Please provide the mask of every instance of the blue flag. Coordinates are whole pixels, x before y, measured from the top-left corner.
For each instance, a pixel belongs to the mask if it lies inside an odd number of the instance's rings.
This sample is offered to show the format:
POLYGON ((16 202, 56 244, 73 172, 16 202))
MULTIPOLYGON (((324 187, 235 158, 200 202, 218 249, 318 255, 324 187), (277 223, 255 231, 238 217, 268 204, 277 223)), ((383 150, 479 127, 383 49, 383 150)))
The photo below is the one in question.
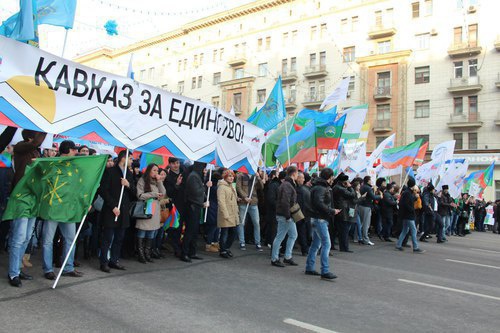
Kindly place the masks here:
POLYGON ((46 24, 63 27, 67 29, 72 29, 73 27, 77 2, 76 0, 37 0, 37 8, 38 24, 46 24))
POLYGON ((335 121, 336 117, 336 113, 329 113, 321 112, 309 109, 303 109, 297 114, 295 123, 300 126, 304 126, 312 120, 315 122, 318 127, 322 126, 335 121))
POLYGON ((286 112, 284 99, 282 87, 282 81, 280 76, 277 81, 266 102, 260 110, 250 117, 247 121, 266 131, 266 132, 274 128, 282 121, 286 118, 286 112))
POLYGON ((2 35, 19 41, 24 42, 35 39, 35 23, 33 18, 34 8, 35 0, 20 0, 20 11, 9 18, 0 26, 0 35, 2 35))
POLYGON ((322 112, 325 114, 329 114, 329 113, 333 114, 337 114, 337 106, 335 106, 331 108, 322 112))
POLYGON ((412 167, 410 165, 406 170, 408 177, 411 177, 415 179, 415 175, 412 167))

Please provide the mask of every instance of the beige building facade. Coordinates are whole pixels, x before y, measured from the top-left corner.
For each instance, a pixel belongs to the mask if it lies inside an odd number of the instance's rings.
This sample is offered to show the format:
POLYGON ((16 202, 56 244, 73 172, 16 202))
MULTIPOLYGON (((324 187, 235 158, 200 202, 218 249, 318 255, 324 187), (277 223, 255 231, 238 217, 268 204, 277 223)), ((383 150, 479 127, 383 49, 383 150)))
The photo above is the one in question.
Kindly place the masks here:
MULTIPOLYGON (((287 111, 292 114, 304 108, 318 109, 325 98, 345 76, 351 78, 348 97, 338 108, 344 108, 365 103, 369 105, 368 120, 371 125, 367 150, 372 150, 383 138, 397 132, 397 144, 405 144, 421 137, 429 141, 431 149, 440 142, 455 139, 457 152, 497 157, 500 150, 500 32, 496 27, 497 1, 477 0, 351 0, 340 1, 300 0, 260 0, 234 9, 189 23, 176 30, 116 50, 100 49, 78 57, 76 61, 92 67, 124 76, 132 53, 136 80, 211 103, 227 111, 233 106, 237 114, 246 119, 255 107, 261 107, 272 89, 278 76, 282 75, 287 111)), ((472 165, 471 170, 481 169, 482 165, 472 165)), ((500 178, 498 166, 494 179, 500 178)))

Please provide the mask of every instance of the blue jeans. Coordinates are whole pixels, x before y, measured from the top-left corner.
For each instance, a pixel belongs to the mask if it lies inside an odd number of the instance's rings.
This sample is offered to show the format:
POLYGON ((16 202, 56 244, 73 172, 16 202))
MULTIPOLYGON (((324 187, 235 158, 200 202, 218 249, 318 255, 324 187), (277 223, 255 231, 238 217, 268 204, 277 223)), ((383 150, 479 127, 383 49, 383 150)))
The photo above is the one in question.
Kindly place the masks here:
POLYGON ((417 250, 419 248, 417 240, 417 233, 415 223, 415 221, 413 220, 402 219, 403 224, 403 228, 401 233, 397 242, 397 247, 401 247, 404 239, 409 231, 411 234, 412 241, 413 245, 413 250, 417 250))
POLYGON ((443 225, 442 234, 442 238, 445 239, 446 239, 446 235, 449 235, 449 229, 451 226, 451 216, 442 216, 443 225))
POLYGON ((451 220, 450 228, 449 232, 451 235, 456 234, 458 234, 457 229, 457 224, 459 216, 459 214, 457 213, 452 213, 451 220))
POLYGON ((137 234, 135 235, 139 238, 143 238, 152 239, 155 237, 156 233, 157 230, 145 230, 137 229, 137 234))
POLYGON ((106 265, 110 262, 116 264, 119 260, 121 252, 123 240, 125 233, 126 228, 115 227, 117 228, 104 228, 102 234, 100 260, 100 264, 106 265), (110 258, 108 261, 108 253, 110 250, 110 258))
POLYGON ((14 219, 11 223, 10 231, 9 236, 9 277, 12 278, 19 276, 22 258, 25 253, 28 244, 30 240, 33 233, 36 218, 22 218, 14 219))
POLYGON ((273 242, 272 249, 272 255, 271 257, 272 261, 279 260, 279 252, 280 246, 286 235, 288 234, 288 239, 286 244, 285 253, 285 259, 292 259, 292 254, 293 246, 298 236, 296 227, 295 222, 291 218, 287 220, 284 216, 277 215, 278 228, 277 229, 277 234, 273 242))
MULTIPOLYGON (((255 245, 261 245, 260 228, 260 223, 258 205, 248 205, 248 213, 251 219, 253 224, 255 245)), ((237 227, 237 231, 240 244, 245 244, 245 235, 244 231, 245 221, 245 215, 246 205, 239 205, 239 209, 240 223, 237 227)))
MULTIPOLYGON (((44 273, 53 272, 53 239, 58 227, 64 239, 63 257, 65 258, 69 252, 72 243, 75 237, 76 229, 75 223, 65 223, 54 221, 45 221, 44 223, 42 236, 43 252, 43 269, 44 273)), ((74 271, 73 260, 74 262, 74 248, 73 248, 67 262, 65 267, 63 268, 63 272, 70 272, 74 271)))
POLYGON ((312 227, 313 231, 313 236, 312 243, 310 247, 306 262, 306 271, 315 271, 315 264, 317 253, 321 245, 321 274, 325 274, 329 272, 329 252, 331 247, 330 238, 328 230, 328 223, 326 220, 314 218, 311 218, 312 227))
POLYGON ((362 233, 362 229, 361 220, 359 214, 356 213, 356 227, 357 231, 358 241, 362 241, 363 240, 362 233))

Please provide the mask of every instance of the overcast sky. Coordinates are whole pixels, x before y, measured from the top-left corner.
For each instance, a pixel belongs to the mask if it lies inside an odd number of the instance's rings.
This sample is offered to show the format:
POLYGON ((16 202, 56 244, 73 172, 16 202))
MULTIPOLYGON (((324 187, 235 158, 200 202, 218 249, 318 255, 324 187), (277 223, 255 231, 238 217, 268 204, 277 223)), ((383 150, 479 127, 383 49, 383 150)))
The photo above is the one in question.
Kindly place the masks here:
MULTIPOLYGON (((74 29, 69 31, 65 55, 66 59, 104 46, 108 46, 114 48, 119 47, 173 30, 186 23, 251 2, 250 0, 162 0, 78 0, 74 29), (115 20, 118 25, 118 36, 108 36, 103 26, 109 20, 115 20)), ((43 49, 60 56, 62 51, 64 38, 64 28, 44 25, 40 27, 40 44, 43 49)), ((0 21, 4 20, 19 10, 19 0, 0 0, 0 21)))

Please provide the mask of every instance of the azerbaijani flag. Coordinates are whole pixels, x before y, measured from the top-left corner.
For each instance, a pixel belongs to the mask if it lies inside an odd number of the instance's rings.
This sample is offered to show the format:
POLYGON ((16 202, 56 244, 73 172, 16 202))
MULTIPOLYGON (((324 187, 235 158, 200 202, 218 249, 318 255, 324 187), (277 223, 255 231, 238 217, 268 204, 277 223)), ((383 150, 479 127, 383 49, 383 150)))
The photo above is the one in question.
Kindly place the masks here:
POLYGON ((148 165, 152 163, 157 164, 159 168, 161 168, 165 169, 168 165, 168 157, 167 157, 161 155, 157 155, 143 152, 141 155, 140 160, 140 170, 142 170, 146 169, 148 165))
POLYGON ((317 128, 316 137, 317 135, 317 149, 337 149, 341 138, 346 118, 346 114, 339 119, 335 121, 330 122, 318 127, 317 128))
POLYGON ((481 188, 481 194, 487 186, 492 186, 493 182, 493 176, 494 166, 495 162, 492 163, 487 169, 474 172, 464 179, 464 183, 463 192, 468 192, 472 183, 477 183, 481 188))
POLYGON ((405 146, 398 147, 386 149, 383 150, 381 159, 383 167, 387 169, 393 169, 399 166, 407 167, 412 165, 420 149, 423 139, 418 140, 405 146))
POLYGON ((12 167, 12 155, 6 152, 2 153, 4 154, 0 154, 0 168, 8 168, 12 167))
POLYGON ((170 213, 165 222, 163 226, 164 231, 165 230, 169 228, 172 228, 177 229, 180 225, 180 219, 179 214, 175 206, 176 205, 172 205, 172 208, 170 209, 170 213))
POLYGON ((418 166, 422 165, 425 159, 426 152, 428 148, 429 142, 427 142, 421 146, 416 156, 413 164, 417 165, 418 166))
POLYGON ((316 136, 316 126, 313 120, 301 130, 288 136, 288 142, 290 154, 290 159, 288 162, 288 155, 287 142, 286 138, 283 138, 275 153, 276 158, 278 159, 283 166, 293 163, 316 161, 317 159, 316 136))

